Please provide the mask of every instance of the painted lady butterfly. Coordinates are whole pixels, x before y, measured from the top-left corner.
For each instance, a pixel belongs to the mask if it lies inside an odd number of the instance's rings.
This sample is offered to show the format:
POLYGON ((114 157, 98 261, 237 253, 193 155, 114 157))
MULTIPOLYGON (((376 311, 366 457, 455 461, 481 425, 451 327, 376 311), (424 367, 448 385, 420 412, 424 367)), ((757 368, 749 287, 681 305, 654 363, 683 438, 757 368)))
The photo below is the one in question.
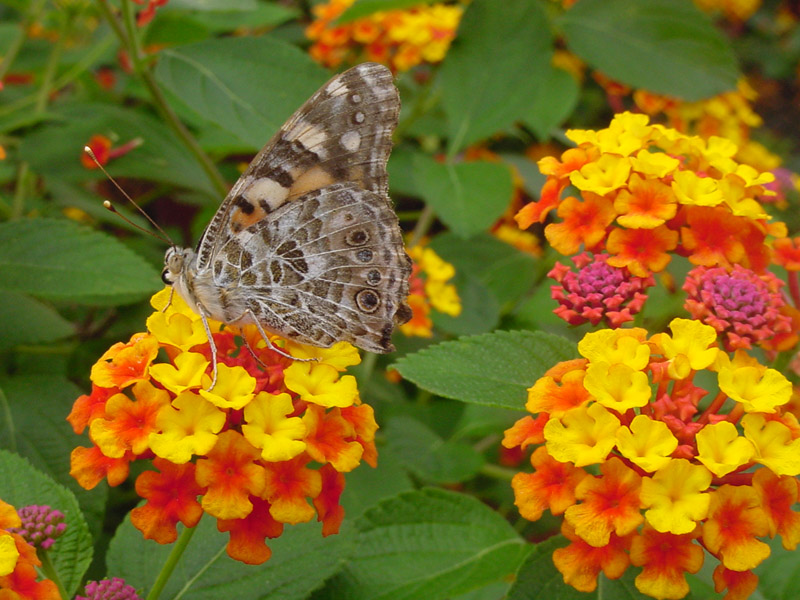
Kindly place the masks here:
POLYGON ((343 340, 375 353, 393 352, 391 338, 394 326, 409 321, 412 311, 406 303, 411 262, 405 251, 401 231, 388 195, 386 164, 391 150, 391 136, 398 120, 400 101, 390 71, 380 64, 363 63, 329 80, 295 113, 258 154, 228 194, 199 241, 197 249, 173 247, 167 249, 162 277, 202 318, 211 347, 214 369, 212 388, 216 379, 216 350, 207 319, 234 325, 255 324, 270 347, 283 354, 269 342, 268 331, 304 344, 326 347, 343 340))

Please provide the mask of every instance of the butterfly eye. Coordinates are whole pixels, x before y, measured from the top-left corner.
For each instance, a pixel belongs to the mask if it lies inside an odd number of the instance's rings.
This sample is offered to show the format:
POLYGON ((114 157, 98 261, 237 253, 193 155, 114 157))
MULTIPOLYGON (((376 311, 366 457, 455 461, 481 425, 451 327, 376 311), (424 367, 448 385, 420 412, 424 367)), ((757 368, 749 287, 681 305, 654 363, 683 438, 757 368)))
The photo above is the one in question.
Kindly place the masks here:
POLYGON ((170 275, 169 270, 170 269, 166 268, 162 271, 161 277, 163 282, 168 285, 171 285, 175 282, 171 279, 170 275))

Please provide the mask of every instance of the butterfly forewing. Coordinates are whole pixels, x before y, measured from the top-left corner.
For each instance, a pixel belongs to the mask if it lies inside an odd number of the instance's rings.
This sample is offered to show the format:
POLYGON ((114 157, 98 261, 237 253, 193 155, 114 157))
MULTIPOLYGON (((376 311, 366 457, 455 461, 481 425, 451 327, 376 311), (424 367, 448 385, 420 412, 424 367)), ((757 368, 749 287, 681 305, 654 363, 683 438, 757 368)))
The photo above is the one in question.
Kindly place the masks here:
POLYGON ((352 181, 364 189, 373 191, 385 196, 388 190, 386 164, 392 147, 391 136, 398 119, 400 100, 390 72, 386 67, 373 63, 363 63, 337 76, 323 86, 295 113, 258 154, 231 190, 208 227, 198 251, 198 270, 206 267, 214 250, 224 235, 233 235, 259 221, 286 202, 297 198, 306 192, 339 182, 352 181))

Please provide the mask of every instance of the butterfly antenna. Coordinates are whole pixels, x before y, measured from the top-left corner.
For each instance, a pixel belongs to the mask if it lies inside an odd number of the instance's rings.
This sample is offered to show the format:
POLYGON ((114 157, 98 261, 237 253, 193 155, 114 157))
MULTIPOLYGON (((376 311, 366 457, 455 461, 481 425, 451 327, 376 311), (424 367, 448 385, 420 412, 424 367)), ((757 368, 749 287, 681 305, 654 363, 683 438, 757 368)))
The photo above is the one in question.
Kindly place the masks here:
POLYGON ((155 229, 160 235, 142 227, 118 211, 111 201, 107 200, 103 201, 103 206, 108 210, 118 216, 133 227, 157 238, 171 246, 175 246, 175 244, 167 233, 141 208, 105 169, 89 146, 84 146, 84 150, 87 154, 97 166, 122 195, 134 206, 155 229))

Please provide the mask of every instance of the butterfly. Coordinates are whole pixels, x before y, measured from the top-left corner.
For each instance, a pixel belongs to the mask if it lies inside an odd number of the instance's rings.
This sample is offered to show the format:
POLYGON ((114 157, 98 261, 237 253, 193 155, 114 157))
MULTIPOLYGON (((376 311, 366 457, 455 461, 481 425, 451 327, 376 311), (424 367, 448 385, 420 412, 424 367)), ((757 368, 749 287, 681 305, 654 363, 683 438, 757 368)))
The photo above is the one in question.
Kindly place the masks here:
POLYGON ((195 250, 173 246, 167 249, 162 277, 202 319, 211 349, 213 369, 211 388, 216 381, 216 348, 209 325, 210 318, 232 326, 254 324, 269 347, 283 355, 290 356, 272 344, 267 333, 312 346, 328 347, 341 340, 375 353, 393 352, 392 329, 412 318, 407 302, 411 261, 406 253, 398 220, 389 198, 386 165, 392 146, 391 137, 397 123, 401 103, 390 70, 376 63, 362 63, 332 78, 298 109, 264 147, 233 186, 202 235, 195 250))

